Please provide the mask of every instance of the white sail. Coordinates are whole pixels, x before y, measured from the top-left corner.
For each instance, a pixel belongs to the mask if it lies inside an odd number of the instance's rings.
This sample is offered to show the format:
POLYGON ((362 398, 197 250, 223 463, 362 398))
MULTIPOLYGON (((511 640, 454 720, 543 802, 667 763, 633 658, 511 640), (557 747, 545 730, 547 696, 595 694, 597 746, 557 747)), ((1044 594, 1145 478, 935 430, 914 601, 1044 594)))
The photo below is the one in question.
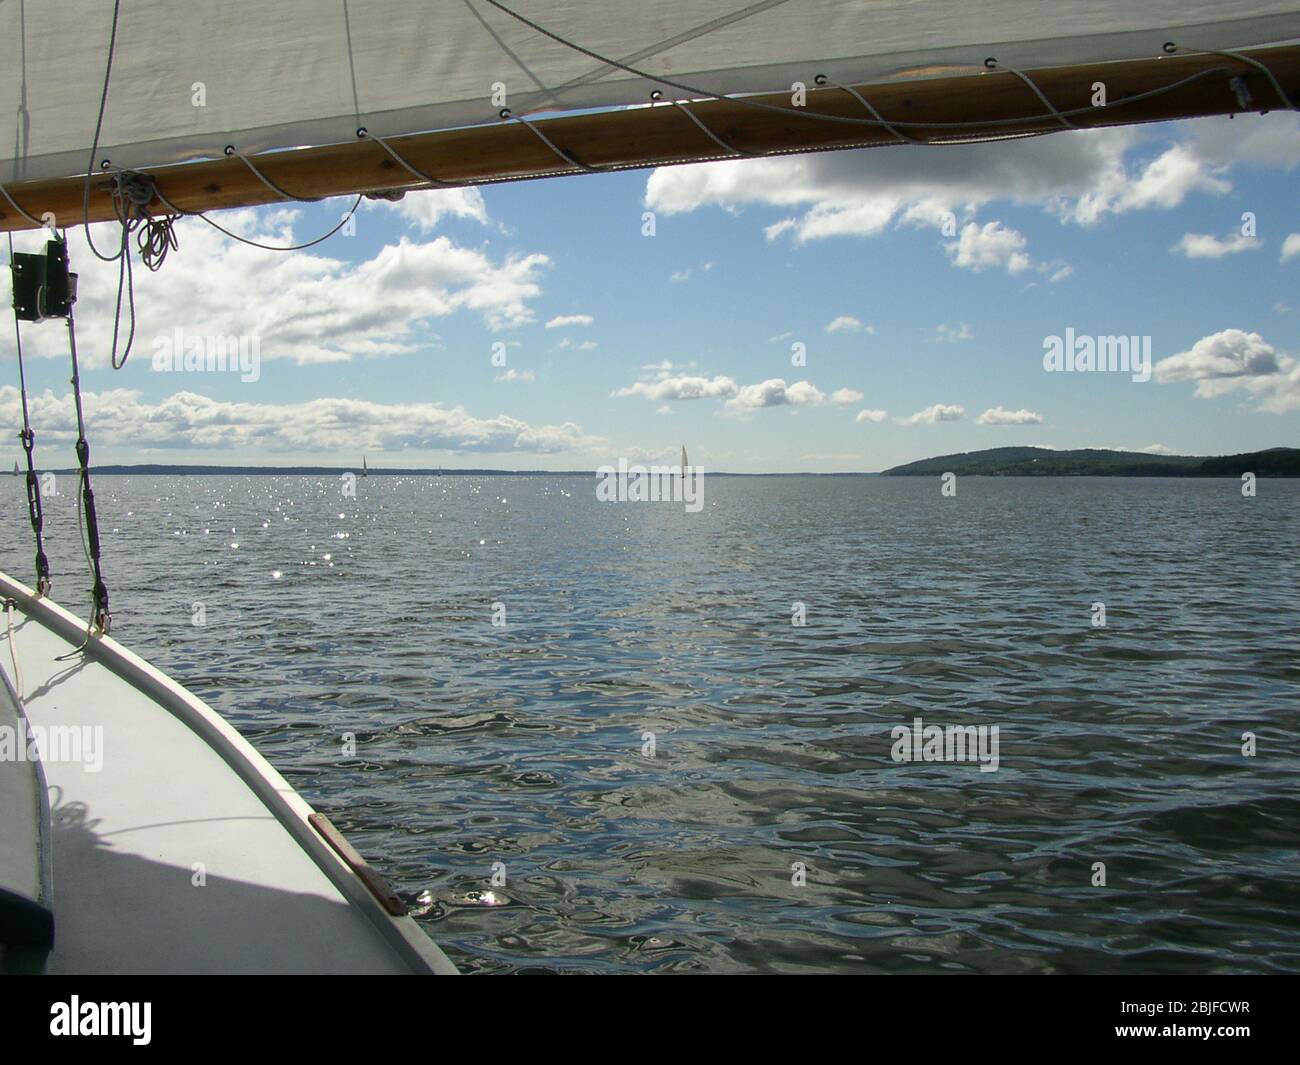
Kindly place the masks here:
MULTIPOLYGON (((500 95, 514 114, 645 104, 661 76, 717 94, 783 91, 820 73, 844 82, 879 80, 916 67, 975 67, 988 55, 1020 68, 1156 56, 1165 40, 1190 48, 1234 48, 1300 39, 1300 0, 1092 0, 1087 4, 984 0, 506 0, 505 7, 576 45, 644 71, 651 81, 607 65, 543 34, 488 0, 231 0, 205 5, 186 0, 122 0, 99 159, 128 170, 220 155, 228 144, 244 153, 355 141, 358 126, 382 136, 499 121, 500 95)), ((105 0, 16 0, 0 4, 0 107, 8 117, 0 155, 0 184, 84 173, 103 85, 113 4, 105 0)))

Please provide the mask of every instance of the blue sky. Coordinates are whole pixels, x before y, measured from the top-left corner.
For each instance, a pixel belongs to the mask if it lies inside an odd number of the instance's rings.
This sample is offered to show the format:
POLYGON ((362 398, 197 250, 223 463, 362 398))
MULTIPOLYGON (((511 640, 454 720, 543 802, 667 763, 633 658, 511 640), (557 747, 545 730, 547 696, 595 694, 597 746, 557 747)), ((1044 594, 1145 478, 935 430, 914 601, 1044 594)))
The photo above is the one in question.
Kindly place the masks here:
MULTIPOLYGON (((72 263, 82 276, 77 328, 96 461, 267 464, 406 466, 591 469, 608 461, 674 459, 683 443, 705 469, 753 472, 876 470, 924 456, 1011 444, 1221 453, 1300 443, 1300 123, 1290 114, 1056 135, 1000 145, 882 149, 569 178, 452 192, 413 192, 398 206, 364 203, 354 230, 308 251, 278 255, 237 246, 196 220, 179 222, 180 247, 155 276, 137 267, 138 341, 125 370, 107 367, 116 271, 91 258, 80 233, 71 234, 72 263), (1123 373, 1045 373, 1042 363, 1045 336, 1076 334, 1150 336, 1157 373, 1144 384, 1123 373), (179 327, 186 337, 254 337, 261 362, 256 381, 227 371, 155 369, 154 356, 179 327), (791 365, 792 344, 804 345, 806 365, 791 365), (643 236, 645 211, 654 212, 654 236, 643 236)), ((24 326, 39 446, 71 454, 71 412, 62 326, 24 326)), ((227 213, 221 223, 274 244, 307 239, 331 227, 351 201, 227 213)), ((6 340, 0 418, 17 430, 16 369, 6 340)), ((114 235, 100 225, 95 242, 107 248, 114 235)))

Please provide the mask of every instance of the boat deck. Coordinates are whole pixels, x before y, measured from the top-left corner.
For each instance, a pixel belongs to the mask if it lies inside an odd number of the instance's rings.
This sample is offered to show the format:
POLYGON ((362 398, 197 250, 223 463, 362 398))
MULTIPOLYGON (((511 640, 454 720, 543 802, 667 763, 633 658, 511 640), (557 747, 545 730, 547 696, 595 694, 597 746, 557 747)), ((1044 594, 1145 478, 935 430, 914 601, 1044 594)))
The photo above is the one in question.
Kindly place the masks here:
MULTIPOLYGON (((83 622, 0 574, 0 597, 17 599, 12 635, 0 613, 0 668, 10 687, 18 689, 33 733, 45 730, 43 767, 50 794, 55 940, 46 971, 62 973, 374 973, 455 972, 450 962, 408 916, 392 916, 307 820, 313 811, 237 733, 207 706, 110 639, 95 640, 90 652, 69 655, 85 637, 83 622), (16 676, 11 651, 22 671, 16 676)), ((14 697, 0 684, 0 699, 14 697)))

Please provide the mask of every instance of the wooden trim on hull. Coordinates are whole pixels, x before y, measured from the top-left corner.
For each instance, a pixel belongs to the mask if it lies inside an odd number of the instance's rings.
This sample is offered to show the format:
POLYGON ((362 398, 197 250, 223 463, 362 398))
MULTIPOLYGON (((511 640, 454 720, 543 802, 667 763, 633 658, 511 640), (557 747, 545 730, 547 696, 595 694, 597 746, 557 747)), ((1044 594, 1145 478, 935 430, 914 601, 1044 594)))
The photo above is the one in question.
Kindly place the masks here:
MULTIPOLYGON (((1267 78, 1258 68, 1229 57, 1202 53, 1176 54, 1151 59, 1026 71, 1059 111, 1091 107, 1094 82, 1105 83, 1108 103, 1071 118, 1073 125, 1089 128, 1286 108, 1267 78), (1130 103, 1125 101, 1198 75, 1198 81, 1130 103), (1244 109, 1231 82, 1238 77, 1250 95, 1244 109)), ((924 71, 886 83, 854 86, 886 120, 896 123, 972 123, 959 131, 900 126, 910 137, 934 143, 1061 130, 1063 126, 1013 72, 972 67, 954 71, 924 71), (994 123, 1028 115, 1043 116, 1011 127, 994 123)), ((535 123, 558 148, 590 168, 633 169, 732 158, 678 107, 665 105, 555 118, 535 123)), ((392 138, 388 142, 409 164, 441 181, 478 184, 576 174, 524 124, 508 122, 392 138)), ((798 153, 898 144, 887 129, 759 110, 731 100, 701 100, 688 107, 710 131, 743 153, 798 153)), ((373 141, 351 143, 257 155, 256 165, 273 182, 295 196, 317 198, 419 187, 419 182, 373 141)), ((179 211, 196 212, 280 202, 278 197, 236 157, 145 170, 179 211)), ((25 211, 38 218, 51 211, 60 226, 82 222, 83 176, 8 185, 6 190, 25 211)), ((1241 51, 1269 68, 1292 100, 1300 98, 1300 44, 1241 51)), ((847 91, 808 86, 806 112, 863 119, 872 117, 847 91)), ((98 176, 92 184, 89 220, 113 219, 112 181, 98 176)), ((0 231, 30 229, 34 226, 0 198, 0 231)), ((748 98, 787 109, 792 104, 788 92, 748 98)), ((156 199, 154 213, 167 213, 156 199)))

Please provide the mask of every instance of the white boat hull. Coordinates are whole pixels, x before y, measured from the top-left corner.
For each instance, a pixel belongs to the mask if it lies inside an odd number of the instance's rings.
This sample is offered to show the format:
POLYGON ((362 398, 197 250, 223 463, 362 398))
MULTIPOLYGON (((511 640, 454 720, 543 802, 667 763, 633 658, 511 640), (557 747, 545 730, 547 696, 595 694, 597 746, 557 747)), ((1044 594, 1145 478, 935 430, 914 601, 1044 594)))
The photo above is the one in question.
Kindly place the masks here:
POLYGON ((43 766, 50 794, 55 940, 47 972, 97 973, 455 973, 455 967, 409 916, 392 914, 381 898, 384 886, 372 872, 346 859, 309 820, 315 812, 245 740, 209 706, 110 638, 93 638, 85 652, 59 662, 85 640, 85 622, 0 573, 0 596, 17 604, 12 634, 0 622, 0 698, 13 698, 21 680, 22 705, 34 734, 45 736, 43 766), (63 759, 80 745, 79 759, 63 759))

